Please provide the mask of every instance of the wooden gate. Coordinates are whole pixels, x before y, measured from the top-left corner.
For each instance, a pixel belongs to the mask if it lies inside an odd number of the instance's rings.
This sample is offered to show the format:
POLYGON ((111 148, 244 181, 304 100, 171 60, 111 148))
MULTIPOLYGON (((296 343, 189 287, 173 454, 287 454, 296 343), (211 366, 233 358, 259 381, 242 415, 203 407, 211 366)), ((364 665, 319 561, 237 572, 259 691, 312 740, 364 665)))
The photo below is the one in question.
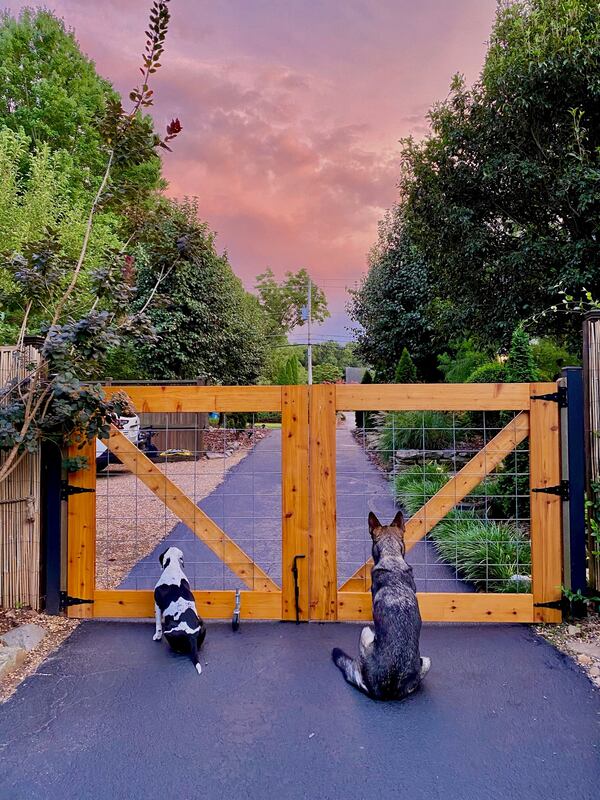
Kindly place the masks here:
MULTIPOLYGON (((425 385, 331 385, 272 387, 136 386, 106 387, 107 394, 125 390, 139 413, 223 412, 272 412, 281 413, 281 581, 274 580, 235 540, 235 530, 223 530, 181 489, 114 427, 108 447, 151 493, 234 573, 246 589, 241 592, 241 618, 261 619, 306 620, 369 620, 371 615, 369 560, 341 583, 338 579, 336 513, 336 434, 340 412, 410 411, 503 412, 510 418, 479 450, 409 519, 406 532, 407 551, 430 534, 433 528, 527 438, 529 443, 531 590, 516 593, 470 592, 418 592, 422 616, 427 621, 559 622, 562 574, 561 501, 558 494, 539 490, 553 489, 560 484, 559 415, 555 384, 425 385)), ((94 491, 97 483, 94 468, 72 473, 69 484, 75 489, 68 502, 68 595, 86 602, 68 608, 72 617, 153 617, 152 591, 96 588, 96 507, 94 491)), ((207 618, 229 618, 234 610, 235 592, 226 589, 194 591, 201 615, 207 618)), ((93 444, 71 455, 86 455, 94 464, 93 444)))

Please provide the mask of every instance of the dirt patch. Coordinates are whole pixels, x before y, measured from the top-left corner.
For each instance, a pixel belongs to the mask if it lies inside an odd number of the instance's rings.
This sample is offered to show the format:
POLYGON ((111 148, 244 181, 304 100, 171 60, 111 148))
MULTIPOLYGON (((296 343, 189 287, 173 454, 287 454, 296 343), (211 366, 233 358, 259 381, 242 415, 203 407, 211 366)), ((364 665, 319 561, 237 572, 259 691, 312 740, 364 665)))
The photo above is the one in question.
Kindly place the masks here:
POLYGON ((587 617, 572 623, 566 622, 559 625, 542 625, 534 627, 536 631, 562 652, 570 656, 586 673, 596 687, 600 689, 600 613, 589 613, 587 617))
POLYGON ((79 623, 78 620, 71 619, 61 616, 51 616, 28 609, 0 609, 0 634, 5 633, 15 627, 29 623, 34 623, 46 629, 47 633, 45 637, 39 645, 28 653, 24 662, 20 667, 0 680, 0 703, 6 701, 14 692, 19 684, 27 677, 37 670, 41 663, 66 640, 79 623))
MULTIPOLYGON (((111 465, 107 471, 98 475, 96 495, 96 586, 100 589, 113 589, 117 587, 137 562, 146 557, 170 532, 179 520, 153 492, 122 465, 111 465)), ((256 443, 269 435, 269 431, 257 430, 252 434, 246 433, 237 439, 234 433, 229 444, 237 444, 237 448, 228 456, 217 458, 159 463, 158 468, 196 503, 211 494, 223 481, 231 468, 245 458, 256 443)))

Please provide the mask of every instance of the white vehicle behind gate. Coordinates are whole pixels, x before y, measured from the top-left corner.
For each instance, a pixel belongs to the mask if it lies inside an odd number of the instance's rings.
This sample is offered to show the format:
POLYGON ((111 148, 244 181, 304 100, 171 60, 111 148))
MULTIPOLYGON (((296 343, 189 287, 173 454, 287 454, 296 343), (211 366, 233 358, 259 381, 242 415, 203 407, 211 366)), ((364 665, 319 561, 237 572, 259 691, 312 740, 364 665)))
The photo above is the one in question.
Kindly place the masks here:
MULTIPOLYGON (((120 416, 116 424, 122 432, 131 442, 137 446, 139 442, 140 426, 140 418, 136 415, 131 416, 120 416)), ((119 463, 118 459, 108 449, 105 443, 101 439, 96 439, 96 470, 101 471, 107 467, 109 463, 119 463)))

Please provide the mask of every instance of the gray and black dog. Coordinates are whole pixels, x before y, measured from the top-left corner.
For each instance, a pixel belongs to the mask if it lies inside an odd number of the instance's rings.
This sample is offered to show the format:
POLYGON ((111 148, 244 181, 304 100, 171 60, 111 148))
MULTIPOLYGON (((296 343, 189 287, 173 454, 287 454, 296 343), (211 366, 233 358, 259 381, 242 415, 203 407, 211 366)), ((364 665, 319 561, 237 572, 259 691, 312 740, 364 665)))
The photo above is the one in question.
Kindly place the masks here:
POLYGON ((333 661, 342 672, 346 680, 373 699, 382 700, 400 700, 416 690, 431 667, 430 658, 420 658, 419 643, 421 622, 412 567, 405 561, 404 524, 403 514, 399 511, 390 526, 382 526, 376 516, 370 511, 368 519, 370 533, 373 541, 372 596, 374 630, 365 626, 361 632, 358 659, 352 659, 338 647, 332 650, 333 661))

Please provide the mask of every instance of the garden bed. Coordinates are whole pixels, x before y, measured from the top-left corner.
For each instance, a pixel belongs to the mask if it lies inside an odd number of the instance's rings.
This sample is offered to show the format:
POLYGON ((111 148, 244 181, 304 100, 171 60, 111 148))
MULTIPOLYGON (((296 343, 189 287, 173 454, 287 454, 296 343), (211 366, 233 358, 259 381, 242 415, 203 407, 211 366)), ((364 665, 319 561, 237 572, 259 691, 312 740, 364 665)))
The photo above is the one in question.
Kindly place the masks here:
POLYGON ((0 609, 0 636, 15 627, 29 623, 34 623, 47 631, 46 635, 37 647, 27 653, 23 664, 0 679, 0 704, 8 699, 23 680, 37 670, 41 663, 64 642, 77 626, 79 620, 69 619, 63 616, 51 616, 28 608, 16 609, 0 609))
POLYGON ((536 627, 536 631, 549 641, 559 650, 572 658, 587 675, 596 687, 600 689, 600 613, 589 613, 587 617, 573 623, 566 621, 559 625, 541 625, 536 627))

